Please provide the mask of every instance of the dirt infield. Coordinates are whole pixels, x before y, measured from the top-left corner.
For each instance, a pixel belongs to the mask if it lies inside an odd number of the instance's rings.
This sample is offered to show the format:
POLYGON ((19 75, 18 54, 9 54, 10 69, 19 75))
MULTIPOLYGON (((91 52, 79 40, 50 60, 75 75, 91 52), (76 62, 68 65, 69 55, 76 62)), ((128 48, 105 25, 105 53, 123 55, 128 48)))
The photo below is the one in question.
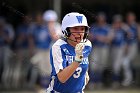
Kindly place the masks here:
MULTIPOLYGON (((89 91, 85 91, 85 93, 140 93, 140 89, 130 89, 116 90, 108 90, 104 89, 106 90, 97 90, 89 91)), ((38 92, 32 91, 0 91, 0 93, 36 93, 38 92)))
POLYGON ((140 93, 140 89, 135 89, 129 90, 131 89, 127 89, 123 90, 97 90, 93 91, 95 90, 91 91, 85 91, 85 93, 140 93))

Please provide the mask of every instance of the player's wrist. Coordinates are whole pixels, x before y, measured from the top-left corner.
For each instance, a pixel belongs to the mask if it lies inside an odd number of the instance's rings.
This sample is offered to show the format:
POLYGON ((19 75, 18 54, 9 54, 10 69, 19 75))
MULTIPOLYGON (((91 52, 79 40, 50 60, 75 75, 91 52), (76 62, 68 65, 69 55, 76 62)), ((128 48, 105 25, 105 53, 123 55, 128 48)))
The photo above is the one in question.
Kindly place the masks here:
POLYGON ((83 55, 76 55, 75 58, 75 62, 81 63, 83 58, 83 55))

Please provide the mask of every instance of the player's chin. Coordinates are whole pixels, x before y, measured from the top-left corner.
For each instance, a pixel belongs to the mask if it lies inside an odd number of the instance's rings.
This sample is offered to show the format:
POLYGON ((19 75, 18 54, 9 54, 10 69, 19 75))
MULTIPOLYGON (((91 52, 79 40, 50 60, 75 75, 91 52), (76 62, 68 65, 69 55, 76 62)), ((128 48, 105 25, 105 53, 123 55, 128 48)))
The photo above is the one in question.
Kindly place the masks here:
POLYGON ((78 38, 77 43, 80 43, 81 41, 81 39, 79 39, 78 38))

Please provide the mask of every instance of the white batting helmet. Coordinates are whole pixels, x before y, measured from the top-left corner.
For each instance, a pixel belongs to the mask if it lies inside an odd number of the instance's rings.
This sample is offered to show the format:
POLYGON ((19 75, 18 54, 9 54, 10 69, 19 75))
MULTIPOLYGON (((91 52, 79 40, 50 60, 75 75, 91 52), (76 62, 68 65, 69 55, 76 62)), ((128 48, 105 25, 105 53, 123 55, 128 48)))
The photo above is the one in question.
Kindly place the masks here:
POLYGON ((56 12, 53 10, 48 10, 46 11, 45 11, 43 15, 43 19, 46 21, 56 21, 58 17, 56 12))
MULTIPOLYGON (((71 12, 73 13, 69 13, 65 15, 62 21, 62 31, 64 35, 68 37, 69 35, 68 30, 67 32, 67 28, 71 27, 80 26, 85 26, 87 29, 85 30, 88 30, 89 26, 88 25, 87 20, 85 16, 85 15, 75 12, 71 12)), ((86 32, 87 32, 88 31, 86 31, 86 32)))

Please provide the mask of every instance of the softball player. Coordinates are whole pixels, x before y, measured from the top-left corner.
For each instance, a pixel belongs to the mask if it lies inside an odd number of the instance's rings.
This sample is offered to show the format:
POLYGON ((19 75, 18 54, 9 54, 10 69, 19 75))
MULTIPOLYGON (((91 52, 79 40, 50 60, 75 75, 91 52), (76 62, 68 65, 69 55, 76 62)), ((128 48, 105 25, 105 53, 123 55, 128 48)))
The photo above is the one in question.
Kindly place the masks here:
POLYGON ((87 41, 88 30, 89 28, 86 17, 82 14, 75 12, 70 13, 66 14, 62 21, 62 31, 65 37, 62 39, 57 40, 52 47, 50 51, 50 62, 52 67, 51 80, 49 87, 47 90, 47 93, 83 93, 83 89, 84 89, 87 82, 89 78, 88 75, 87 71, 89 62, 88 59, 88 57, 91 51, 92 45, 91 47, 91 43, 88 39, 87 41))
POLYGON ((112 56, 111 56, 112 58, 113 63, 112 61, 112 63, 113 67, 112 65, 113 73, 113 77, 112 75, 113 82, 112 87, 115 88, 119 87, 120 83, 119 84, 120 80, 120 76, 121 66, 122 68, 125 53, 126 39, 126 37, 128 29, 123 22, 122 16, 119 14, 117 14, 113 16, 112 30, 110 30, 114 33, 113 36, 112 43, 111 52, 112 56))
POLYGON ((89 74, 93 77, 91 77, 91 82, 92 80, 91 84, 91 86, 93 82, 94 84, 94 88, 101 88, 103 85, 103 74, 105 70, 109 65, 108 64, 108 60, 107 62, 109 53, 110 33, 110 26, 106 21, 106 17, 104 13, 100 12, 99 12, 97 16, 97 22, 91 26, 90 31, 91 35, 90 33, 90 38, 92 42, 93 45, 94 43, 94 50, 92 50, 90 58, 90 62, 93 62, 94 60, 94 64, 91 64, 90 67, 91 73, 89 74))
POLYGON ((131 69, 131 65, 130 67, 132 60, 133 62, 136 55, 137 55, 138 47, 138 38, 140 38, 140 33, 139 35, 140 31, 140 28, 138 24, 136 22, 136 17, 134 13, 130 12, 128 12, 126 18, 127 24, 129 27, 130 28, 128 34, 129 32, 129 36, 127 38, 127 49, 123 64, 124 68, 124 70, 125 74, 124 79, 122 84, 125 86, 127 86, 131 85, 133 78, 133 74, 131 69))
MULTIPOLYGON (((35 52, 36 52, 34 56, 31 58, 31 62, 34 66, 34 67, 38 69, 39 73, 39 78, 40 76, 39 80, 40 84, 43 89, 48 87, 49 83, 49 77, 51 72, 51 68, 49 60, 49 51, 52 39, 51 35, 49 33, 48 27, 46 25, 42 20, 42 15, 38 14, 37 17, 37 23, 33 24, 33 27, 32 25, 30 32, 31 30, 31 36, 32 36, 31 38, 32 42, 30 44, 33 42, 34 46, 33 44, 30 48, 33 48, 31 49, 35 48, 35 52), (47 71, 46 69, 47 67, 47 71)), ((33 77, 36 78, 36 76, 33 77)))

